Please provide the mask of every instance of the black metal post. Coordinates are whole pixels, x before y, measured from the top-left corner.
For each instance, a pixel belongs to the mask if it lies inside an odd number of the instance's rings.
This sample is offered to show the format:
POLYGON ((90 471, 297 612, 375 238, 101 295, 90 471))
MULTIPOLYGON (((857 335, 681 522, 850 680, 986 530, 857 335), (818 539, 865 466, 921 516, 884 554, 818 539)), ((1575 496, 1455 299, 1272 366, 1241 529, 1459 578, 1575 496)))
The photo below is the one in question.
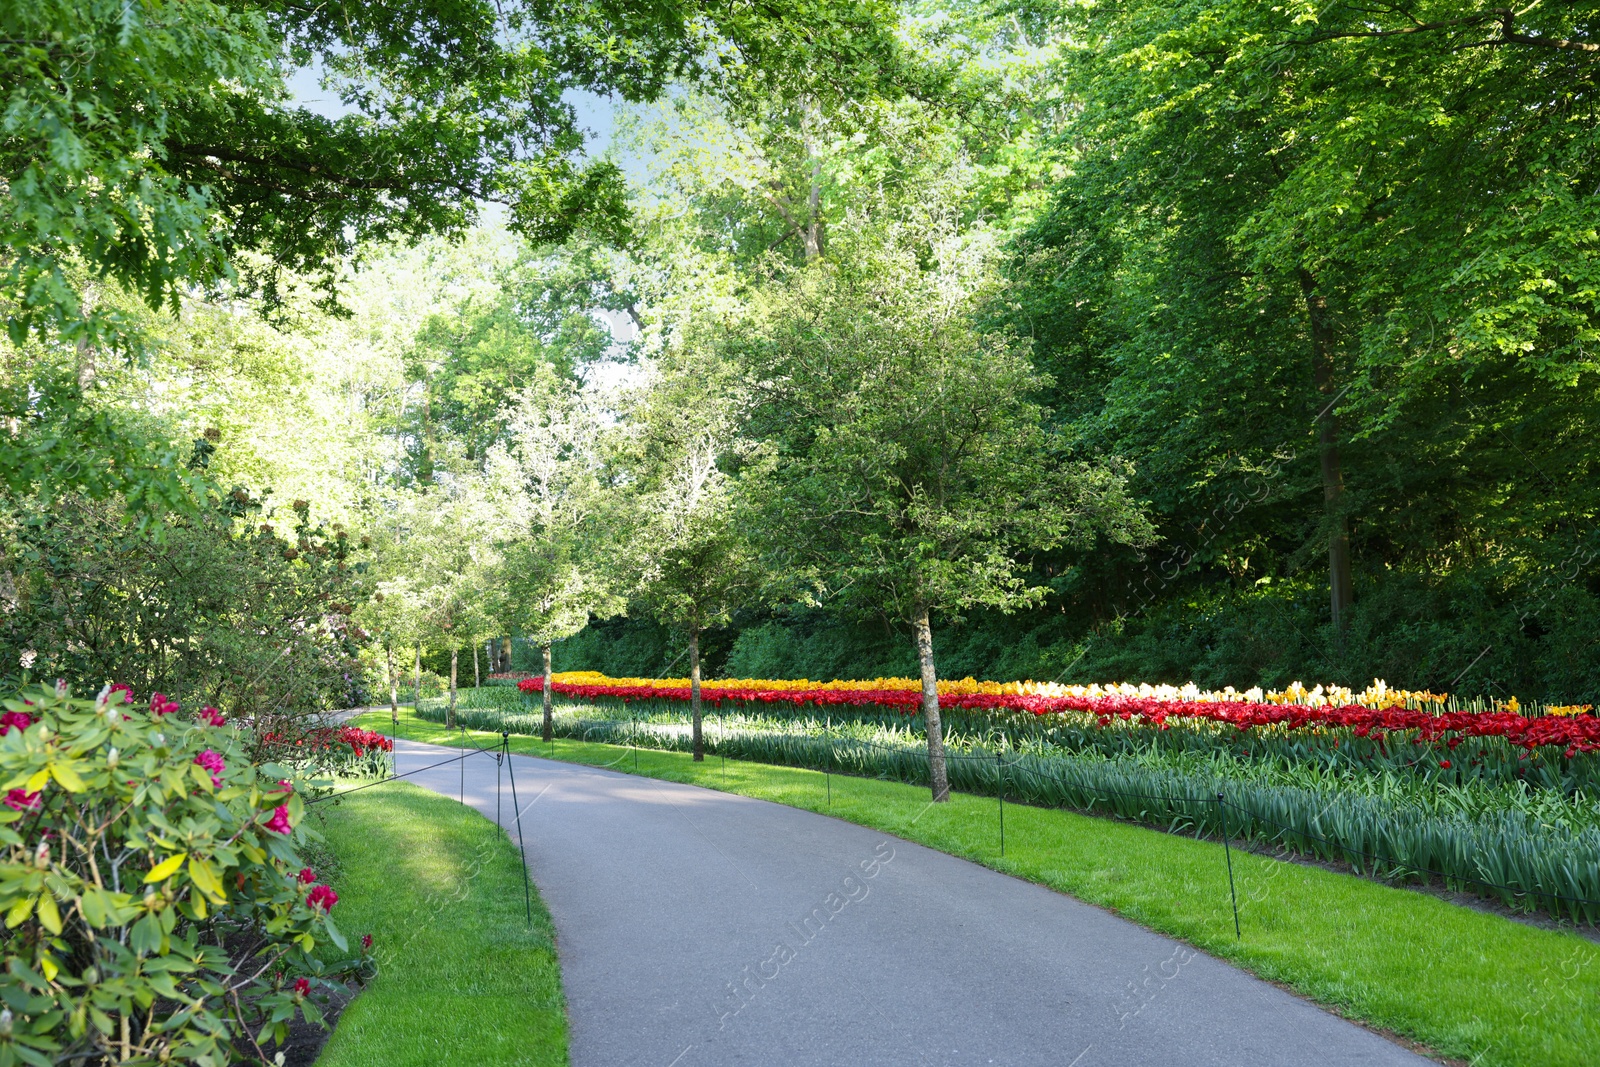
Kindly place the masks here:
POLYGON ((1002 858, 1005 854, 1004 797, 1005 779, 1005 772, 1002 754, 997 751, 996 755, 999 787, 998 786, 999 802, 999 819, 1000 853, 1002 858))
POLYGON ((526 919, 530 929, 532 928, 531 905, 531 892, 521 820, 521 811, 515 784, 514 767, 510 757, 509 742, 509 735, 507 731, 502 731, 502 751, 505 757, 512 790, 519 849, 524 877, 526 919))
POLYGON ((827 783, 827 804, 831 809, 831 774, 833 751, 831 728, 831 713, 826 720, 825 736, 827 747, 825 778, 827 783))
POLYGON ((1224 794, 1219 792, 1217 796, 1218 809, 1221 817, 1227 866, 1236 932, 1236 938, 1242 940, 1233 870, 1231 863, 1231 850, 1229 842, 1230 835, 1227 818, 1224 794))

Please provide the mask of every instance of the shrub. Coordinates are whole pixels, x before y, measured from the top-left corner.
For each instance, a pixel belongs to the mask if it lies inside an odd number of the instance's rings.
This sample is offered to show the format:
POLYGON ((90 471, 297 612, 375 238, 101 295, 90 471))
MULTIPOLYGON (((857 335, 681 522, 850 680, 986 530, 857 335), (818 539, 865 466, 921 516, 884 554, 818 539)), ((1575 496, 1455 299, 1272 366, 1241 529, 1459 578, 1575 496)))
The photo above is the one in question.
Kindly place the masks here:
POLYGON ((0 1067, 16 1063, 179 1062, 220 1065, 238 1056, 268 1061, 261 1044, 283 1040, 296 1013, 320 1023, 314 992, 365 965, 362 955, 352 957, 329 912, 336 898, 301 862, 296 846, 305 841, 304 803, 283 767, 249 763, 240 734, 210 707, 191 719, 158 693, 146 707, 130 703, 125 688, 103 690, 96 700, 74 699, 63 687, 32 689, 3 702, 0 735, 0 912, 4 912, 6 969, 0 978, 0 1067), (331 967, 318 960, 330 942, 344 957, 331 967))

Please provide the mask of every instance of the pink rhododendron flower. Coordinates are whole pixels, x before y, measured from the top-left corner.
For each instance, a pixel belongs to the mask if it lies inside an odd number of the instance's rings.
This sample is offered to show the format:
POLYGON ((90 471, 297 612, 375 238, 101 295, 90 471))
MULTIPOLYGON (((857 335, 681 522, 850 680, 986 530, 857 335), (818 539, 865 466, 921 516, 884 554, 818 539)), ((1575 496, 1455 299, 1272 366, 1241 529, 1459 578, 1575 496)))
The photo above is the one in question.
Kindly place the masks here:
POLYGON ((175 701, 170 699, 161 693, 154 693, 151 698, 150 705, 151 712, 158 717, 174 713, 179 710, 179 704, 175 701))
POLYGON ((280 834, 288 834, 292 827, 287 806, 279 805, 265 825, 268 830, 280 834))
POLYGON ((113 703, 118 702, 115 694, 122 693, 120 703, 127 704, 134 703, 133 691, 131 685, 124 683, 119 683, 112 686, 110 691, 112 695, 111 699, 113 703))
POLYGON ((338 901, 338 895, 331 887, 319 884, 313 887, 307 897, 307 903, 314 907, 328 912, 338 901))
POLYGON ((316 877, 313 869, 307 867, 301 869, 296 879, 302 884, 309 884, 316 881, 316 877))
POLYGON ((296 996, 301 997, 308 995, 310 988, 309 980, 304 977, 296 979, 294 986, 294 991, 296 996))
POLYGON ((20 787, 16 787, 9 790, 3 802, 8 807, 18 811, 26 811, 37 810, 40 805, 40 793, 36 792, 31 793, 20 787))
POLYGON ((372 935, 369 933, 363 935, 361 939, 361 945, 363 952, 370 951, 373 941, 372 935))
POLYGON ((225 722, 225 718, 217 708, 209 706, 204 706, 198 717, 202 721, 211 726, 222 726, 225 722))
POLYGON ((211 778, 214 788, 221 788, 222 784, 221 774, 225 771, 225 764, 221 755, 215 751, 208 748, 194 758, 194 762, 210 772, 211 778))
POLYGON ((33 724, 34 720, 30 715, 24 712, 8 711, 0 715, 0 736, 4 736, 13 726, 24 731, 33 724))

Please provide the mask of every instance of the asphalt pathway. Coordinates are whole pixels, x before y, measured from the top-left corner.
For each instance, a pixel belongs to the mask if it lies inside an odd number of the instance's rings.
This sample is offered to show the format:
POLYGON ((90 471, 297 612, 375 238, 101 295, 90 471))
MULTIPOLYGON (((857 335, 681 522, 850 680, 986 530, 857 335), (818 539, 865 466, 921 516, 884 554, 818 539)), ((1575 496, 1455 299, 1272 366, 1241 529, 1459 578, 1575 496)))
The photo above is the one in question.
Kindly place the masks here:
MULTIPOLYGON (((1064 1067, 1307 1067, 1311 1065, 1420 1066, 1430 1062, 1215 959, 1061 894, 854 824, 759 800, 584 766, 513 756, 529 869, 555 921, 569 1016, 573 1067, 843 1067, 849 1065, 1064 1067)), ((451 797, 465 792, 466 802, 515 833, 509 775, 490 755, 472 755, 410 779, 451 797)), ((449 757, 455 750, 401 740, 395 758, 400 774, 449 757)))

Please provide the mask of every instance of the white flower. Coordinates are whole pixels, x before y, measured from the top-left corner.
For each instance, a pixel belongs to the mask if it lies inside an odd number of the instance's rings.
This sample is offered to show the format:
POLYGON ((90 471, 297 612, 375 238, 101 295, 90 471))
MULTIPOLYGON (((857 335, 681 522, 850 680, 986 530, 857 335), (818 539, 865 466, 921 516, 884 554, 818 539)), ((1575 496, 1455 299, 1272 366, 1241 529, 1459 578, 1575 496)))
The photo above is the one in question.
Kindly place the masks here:
POLYGON ((38 655, 35 650, 29 649, 23 651, 20 656, 20 664, 23 669, 31 669, 38 655))

